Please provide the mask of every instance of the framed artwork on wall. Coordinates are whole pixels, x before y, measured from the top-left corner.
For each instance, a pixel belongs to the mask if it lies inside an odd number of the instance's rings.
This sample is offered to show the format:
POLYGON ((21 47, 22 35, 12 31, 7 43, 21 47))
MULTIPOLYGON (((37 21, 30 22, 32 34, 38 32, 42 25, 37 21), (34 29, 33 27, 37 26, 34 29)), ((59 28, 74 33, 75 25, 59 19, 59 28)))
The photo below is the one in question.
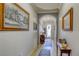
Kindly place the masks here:
POLYGON ((4 10, 3 13, 2 28, 2 30, 29 30, 29 13, 24 9, 22 7, 15 3, 6 3, 2 5, 5 7, 2 9, 4 10))
POLYGON ((65 31, 73 31, 73 8, 70 8, 66 14, 62 17, 62 29, 65 31))
POLYGON ((37 23, 34 22, 33 25, 33 30, 37 30, 37 23))

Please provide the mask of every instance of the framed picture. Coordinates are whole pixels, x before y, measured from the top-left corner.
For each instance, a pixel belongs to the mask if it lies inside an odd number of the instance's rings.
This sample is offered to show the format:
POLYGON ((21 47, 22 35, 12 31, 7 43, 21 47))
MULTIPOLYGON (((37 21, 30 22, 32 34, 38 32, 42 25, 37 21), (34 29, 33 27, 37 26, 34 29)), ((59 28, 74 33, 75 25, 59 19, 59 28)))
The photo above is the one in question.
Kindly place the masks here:
POLYGON ((18 4, 14 3, 5 3, 4 6, 4 11, 2 12, 4 12, 3 16, 4 15, 3 19, 2 22, 3 20, 2 26, 2 30, 29 30, 29 13, 20 6, 18 4))
POLYGON ((33 25, 33 30, 37 30, 37 23, 34 22, 33 25))
POLYGON ((62 29, 65 31, 73 31, 73 8, 72 8, 70 9, 69 9, 67 13, 63 16, 62 21, 62 29))

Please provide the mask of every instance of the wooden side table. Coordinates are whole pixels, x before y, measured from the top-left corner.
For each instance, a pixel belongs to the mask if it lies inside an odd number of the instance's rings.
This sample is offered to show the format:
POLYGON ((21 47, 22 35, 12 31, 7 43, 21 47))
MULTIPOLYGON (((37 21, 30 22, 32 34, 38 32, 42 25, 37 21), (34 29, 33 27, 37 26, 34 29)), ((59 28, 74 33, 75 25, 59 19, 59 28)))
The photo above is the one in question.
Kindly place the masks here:
POLYGON ((60 55, 61 57, 63 53, 69 54, 68 55, 69 57, 71 53, 71 49, 69 48, 63 49, 65 48, 60 48, 60 55))

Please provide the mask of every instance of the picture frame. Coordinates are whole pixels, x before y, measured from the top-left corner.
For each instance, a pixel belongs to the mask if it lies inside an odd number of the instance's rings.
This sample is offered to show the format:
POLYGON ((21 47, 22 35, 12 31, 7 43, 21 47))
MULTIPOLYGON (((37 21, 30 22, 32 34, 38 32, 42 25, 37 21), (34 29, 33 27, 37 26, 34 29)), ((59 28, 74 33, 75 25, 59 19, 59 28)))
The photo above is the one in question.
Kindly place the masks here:
POLYGON ((37 23, 34 22, 33 25, 33 30, 37 30, 37 23))
POLYGON ((20 30, 29 30, 29 13, 19 5, 16 3, 6 3, 4 4, 3 5, 3 14, 2 25, 2 29, 0 30, 4 30, 7 31, 5 30, 10 31, 11 30, 12 31, 17 30, 15 31, 20 30))
POLYGON ((73 31, 73 8, 70 8, 66 14, 62 17, 62 29, 65 31, 73 31))

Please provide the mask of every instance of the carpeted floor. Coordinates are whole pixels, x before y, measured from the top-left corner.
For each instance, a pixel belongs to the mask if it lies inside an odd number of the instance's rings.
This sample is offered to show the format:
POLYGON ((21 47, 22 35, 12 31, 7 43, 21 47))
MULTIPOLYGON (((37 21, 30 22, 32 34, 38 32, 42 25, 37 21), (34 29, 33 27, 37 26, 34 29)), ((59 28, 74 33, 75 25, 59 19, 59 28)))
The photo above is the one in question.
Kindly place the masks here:
POLYGON ((50 50, 46 49, 42 49, 39 54, 39 56, 50 56, 50 50))
POLYGON ((39 54, 39 56, 50 56, 51 55, 52 43, 51 39, 46 39, 44 45, 39 54))

